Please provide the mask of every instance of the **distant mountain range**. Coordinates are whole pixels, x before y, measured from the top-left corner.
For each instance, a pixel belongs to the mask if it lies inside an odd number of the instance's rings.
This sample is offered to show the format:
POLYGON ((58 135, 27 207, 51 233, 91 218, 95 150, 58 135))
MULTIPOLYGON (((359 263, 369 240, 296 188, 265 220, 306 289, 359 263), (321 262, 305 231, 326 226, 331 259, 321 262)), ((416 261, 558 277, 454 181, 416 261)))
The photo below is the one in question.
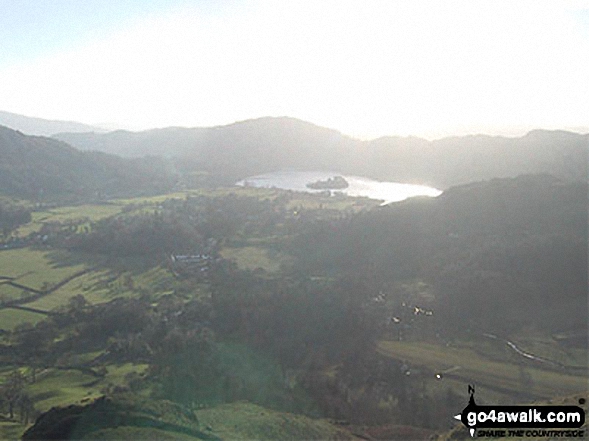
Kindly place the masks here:
POLYGON ((100 134, 96 128, 77 123, 42 120, 1 112, 0 119, 9 117, 20 124, 18 130, 25 132, 26 123, 36 132, 54 133, 53 137, 83 151, 95 151, 129 157, 159 156, 167 158, 184 177, 196 173, 208 176, 210 184, 232 184, 237 180, 258 174, 281 170, 330 170, 341 174, 360 175, 375 179, 429 185, 443 189, 456 185, 487 179, 513 177, 523 174, 546 173, 565 180, 586 180, 589 136, 565 131, 536 130, 517 138, 481 135, 450 137, 432 141, 414 137, 384 137, 367 141, 358 140, 331 129, 289 117, 268 117, 238 122, 223 126, 200 128, 173 127, 135 132, 119 130, 100 134))
POLYGON ((158 158, 124 158, 99 152, 82 152, 60 141, 45 137, 29 136, 0 125, 0 194, 43 202, 87 200, 91 198, 102 199, 110 197, 156 193, 168 190, 176 183, 175 174, 171 172, 165 161, 158 158))
POLYGON ((563 131, 536 130, 518 138, 480 135, 444 138, 434 141, 413 137, 385 137, 368 141, 357 140, 335 131, 293 118, 273 118, 268 117, 211 128, 167 128, 138 132, 118 131, 107 133, 62 133, 54 136, 82 150, 97 150, 127 156, 158 155, 174 158, 179 168, 184 171, 200 170, 225 177, 227 182, 257 174, 285 169, 306 170, 331 170, 346 174, 364 175, 375 179, 424 184, 445 188, 454 185, 498 177, 514 177, 521 174, 547 173, 563 179, 582 180, 587 178, 587 155, 589 144, 589 136, 563 131))
POLYGON ((39 118, 25 116, 0 110, 0 125, 16 130, 28 135, 33 135, 48 136, 62 132, 68 132, 72 133, 79 132, 104 132, 105 130, 97 127, 77 122, 68 121, 50 120, 39 118))

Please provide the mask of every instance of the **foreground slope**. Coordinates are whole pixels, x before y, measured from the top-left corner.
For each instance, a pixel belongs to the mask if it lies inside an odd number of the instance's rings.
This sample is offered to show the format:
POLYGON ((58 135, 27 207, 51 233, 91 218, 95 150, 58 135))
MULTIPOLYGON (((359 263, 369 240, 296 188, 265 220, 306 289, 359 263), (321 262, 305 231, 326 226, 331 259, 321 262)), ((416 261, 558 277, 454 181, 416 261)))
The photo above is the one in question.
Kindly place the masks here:
POLYGON ((129 394, 121 394, 108 397, 104 396, 85 406, 75 405, 63 408, 54 408, 39 417, 34 425, 23 434, 23 440, 56 439, 123 439, 204 440, 238 439, 281 440, 319 439, 344 440, 356 439, 352 434, 335 426, 324 420, 317 420, 303 416, 271 410, 246 402, 238 402, 205 409, 195 412, 168 401, 147 399, 129 394))

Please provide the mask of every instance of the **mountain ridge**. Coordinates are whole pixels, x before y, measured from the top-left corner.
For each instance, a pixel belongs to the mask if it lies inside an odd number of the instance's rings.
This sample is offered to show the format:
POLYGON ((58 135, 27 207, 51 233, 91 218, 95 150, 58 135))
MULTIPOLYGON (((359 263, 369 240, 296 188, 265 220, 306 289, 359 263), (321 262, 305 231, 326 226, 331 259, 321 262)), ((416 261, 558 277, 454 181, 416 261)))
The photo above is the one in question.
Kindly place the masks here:
POLYGON ((589 145, 589 136, 561 130, 551 131, 538 129, 519 137, 476 135, 443 138, 432 141, 416 137, 387 136, 368 141, 358 140, 331 129, 291 117, 266 117, 208 128, 173 128, 136 132, 121 132, 101 134, 59 134, 57 138, 83 150, 100 150, 125 156, 162 155, 174 159, 179 169, 185 171, 203 171, 224 177, 223 183, 229 184, 246 177, 285 169, 304 170, 330 169, 342 174, 363 175, 374 179, 428 185, 440 188, 496 177, 514 177, 520 174, 548 173, 564 179, 586 179, 587 173, 586 157, 589 145))
POLYGON ((74 121, 58 120, 53 120, 42 118, 26 116, 18 114, 0 110, 0 125, 2 125, 29 135, 36 136, 49 136, 61 132, 105 132, 105 130, 99 127, 74 121))
POLYGON ((512 177, 522 174, 548 173, 565 180, 587 180, 587 154, 589 150, 589 136, 563 130, 535 129, 520 137, 493 136, 484 134, 448 137, 431 141, 417 137, 386 136, 370 140, 359 140, 332 129, 323 127, 297 118, 282 116, 256 118, 210 127, 168 127, 137 131, 118 130, 104 133, 86 132, 56 134, 52 137, 83 151, 97 151, 132 158, 155 156, 168 158, 182 174, 204 173, 210 177, 209 184, 231 185, 236 181, 255 175, 288 169, 293 170, 332 170, 340 174, 362 175, 374 179, 432 186, 443 189, 456 185, 493 178, 512 177))

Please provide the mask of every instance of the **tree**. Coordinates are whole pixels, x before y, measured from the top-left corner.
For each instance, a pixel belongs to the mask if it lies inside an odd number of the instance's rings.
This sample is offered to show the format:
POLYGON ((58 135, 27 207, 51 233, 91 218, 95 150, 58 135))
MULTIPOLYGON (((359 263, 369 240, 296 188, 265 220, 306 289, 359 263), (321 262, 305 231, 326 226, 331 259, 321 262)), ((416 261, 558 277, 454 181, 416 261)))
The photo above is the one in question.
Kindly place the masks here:
POLYGON ((35 411, 34 404, 27 392, 23 392, 18 400, 20 417, 20 422, 25 425, 28 424, 33 412, 35 411))
POLYGON ((24 387, 25 389, 25 378, 19 370, 14 370, 9 376, 5 382, 0 388, 0 394, 1 400, 7 403, 9 418, 14 419, 14 412, 15 408, 23 398, 25 394, 24 387))

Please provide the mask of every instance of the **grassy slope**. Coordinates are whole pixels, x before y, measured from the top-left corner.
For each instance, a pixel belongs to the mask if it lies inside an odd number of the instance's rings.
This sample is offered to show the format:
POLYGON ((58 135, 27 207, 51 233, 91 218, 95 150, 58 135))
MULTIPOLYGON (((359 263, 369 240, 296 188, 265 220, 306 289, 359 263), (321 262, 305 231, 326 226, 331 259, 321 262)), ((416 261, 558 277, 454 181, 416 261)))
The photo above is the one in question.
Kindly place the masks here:
POLYGON ((122 386, 126 384, 125 376, 133 372, 141 374, 146 371, 148 365, 140 364, 125 363, 120 365, 108 365, 105 377, 100 378, 75 370, 63 370, 49 369, 37 374, 37 382, 28 385, 27 389, 35 402, 36 410, 46 411, 55 406, 65 406, 75 403, 79 404, 102 395, 102 390, 108 386, 122 386))
POLYGON ((81 294, 91 304, 104 303, 120 297, 134 297, 142 289, 169 290, 169 286, 173 281, 173 276, 166 270, 160 267, 156 267, 143 272, 137 271, 133 273, 129 272, 117 273, 107 269, 93 271, 74 279, 50 294, 26 305, 26 306, 46 311, 67 305, 71 297, 81 294), (124 280, 129 274, 133 279, 133 288, 126 286, 124 280))
POLYGON ((275 411, 246 402, 238 402, 200 410, 196 414, 185 408, 163 400, 153 400, 126 393, 121 395, 117 394, 89 403, 84 407, 55 410, 47 414, 35 429, 40 433, 48 433, 70 418, 76 418, 77 434, 83 439, 177 439, 181 440, 200 439, 309 440, 314 439, 348 440, 355 439, 349 432, 335 426, 327 421, 308 418, 308 417, 275 411), (101 415, 101 420, 96 419, 97 415, 101 415))
POLYGON ((531 376, 531 383, 524 384, 521 379, 521 369, 519 365, 505 361, 492 360, 466 347, 448 347, 424 342, 392 341, 381 341, 378 346, 377 351, 386 356, 406 361, 410 364, 425 367, 434 372, 443 372, 450 369, 452 378, 464 380, 464 384, 473 383, 478 385, 504 389, 525 395, 532 395, 542 399, 586 390, 587 386, 586 378, 582 376, 575 376, 533 367, 525 367, 526 372, 531 376))
POLYGON ((240 269, 253 270, 260 268, 270 273, 275 273, 279 272, 281 263, 287 256, 270 256, 268 250, 261 247, 246 246, 242 247, 225 247, 220 252, 221 257, 235 262, 240 269))
MULTIPOLYGON (((48 369, 38 371, 36 375, 36 382, 27 384, 27 391, 33 400, 36 411, 45 412, 54 407, 63 407, 73 404, 82 404, 87 403, 103 395, 106 388, 112 388, 116 386, 127 386, 126 376, 134 372, 140 375, 146 372, 147 368, 146 364, 125 363, 118 365, 111 364, 106 367, 107 373, 102 379, 73 369, 66 370, 48 369)), ((14 422, 0 422, 0 440, 20 438, 27 426, 14 422)), ((10 368, 0 372, 0 381, 9 373, 10 368)), ((25 368, 20 371, 30 379, 31 372, 25 368)), ((100 354, 92 353, 88 357, 93 358, 100 354)))
POLYGON ((0 283, 0 300, 11 301, 20 298, 23 292, 23 290, 8 284, 9 283, 0 283))
POLYGON ((45 318, 45 315, 37 313, 32 312, 13 309, 2 309, 0 312, 0 329, 5 330, 12 330, 19 325, 26 323, 35 324, 45 318))
POLYGON ((56 284, 77 272, 86 268, 85 264, 62 265, 52 260, 49 251, 43 251, 26 248, 7 250, 0 252, 0 276, 15 277, 14 281, 25 286, 36 289, 41 289, 45 283, 50 284, 56 284))
POLYGON ((42 211, 33 212, 31 222, 18 228, 16 234, 23 237, 40 230, 45 223, 58 222, 94 222, 112 216, 121 212, 123 204, 88 204, 86 205, 60 207, 42 211))
POLYGON ((197 415, 202 427, 209 427, 213 433, 224 439, 288 440, 335 439, 355 439, 350 433, 335 426, 324 420, 318 420, 299 415, 279 412, 261 407, 247 402, 236 402, 198 411, 197 415))
POLYGON ((67 283, 55 291, 33 302, 27 304, 26 306, 46 311, 63 306, 67 305, 71 297, 80 294, 84 296, 89 303, 96 304, 112 300, 113 297, 109 295, 108 287, 102 286, 102 282, 111 276, 110 271, 104 270, 99 270, 88 273, 67 283))

